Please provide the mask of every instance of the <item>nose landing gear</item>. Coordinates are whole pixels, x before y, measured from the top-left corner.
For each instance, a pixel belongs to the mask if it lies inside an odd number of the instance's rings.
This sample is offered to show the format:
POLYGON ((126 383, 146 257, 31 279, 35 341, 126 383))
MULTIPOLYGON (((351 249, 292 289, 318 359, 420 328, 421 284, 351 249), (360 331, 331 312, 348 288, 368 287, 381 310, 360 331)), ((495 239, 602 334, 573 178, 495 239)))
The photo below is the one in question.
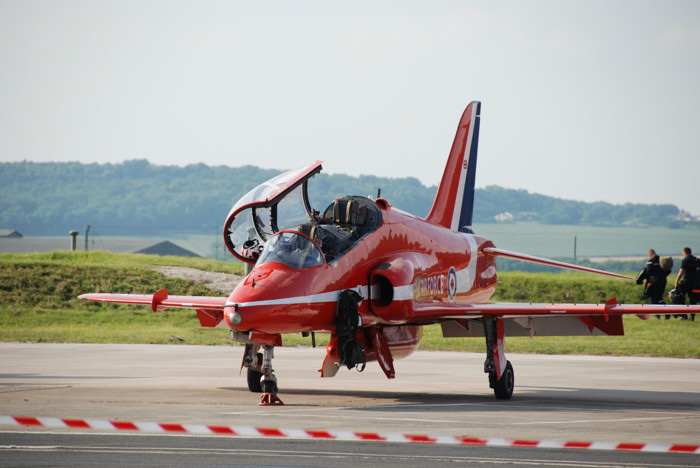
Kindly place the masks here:
POLYGON ((284 404, 277 395, 278 391, 277 380, 273 373, 272 364, 272 359, 274 356, 274 346, 264 345, 263 348, 263 361, 261 369, 262 376, 260 381, 263 393, 261 397, 260 406, 277 405, 282 405, 284 404))
POLYGON ((272 366, 272 359, 274 356, 274 346, 255 344, 246 344, 242 366, 247 368, 247 380, 249 391, 257 393, 262 393, 259 406, 280 405, 284 404, 277 395, 279 390, 272 366), (262 346, 263 353, 258 352, 262 346))

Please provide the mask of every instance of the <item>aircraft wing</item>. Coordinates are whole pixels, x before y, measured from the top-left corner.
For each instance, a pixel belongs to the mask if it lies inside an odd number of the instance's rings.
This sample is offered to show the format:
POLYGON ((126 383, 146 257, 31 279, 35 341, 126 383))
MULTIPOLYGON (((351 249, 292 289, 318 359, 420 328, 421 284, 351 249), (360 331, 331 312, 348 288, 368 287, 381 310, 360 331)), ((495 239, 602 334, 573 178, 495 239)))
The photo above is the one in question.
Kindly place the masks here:
POLYGON ((131 304, 150 305, 154 312, 170 308, 178 308, 195 309, 199 318, 200 322, 203 327, 214 327, 220 324, 223 319, 223 312, 227 299, 226 297, 204 296, 169 296, 166 288, 153 294, 147 294, 145 295, 137 294, 95 293, 79 295, 79 299, 100 302, 131 304))
POLYGON ((626 315, 677 314, 700 313, 700 306, 678 305, 632 304, 618 304, 614 298, 602 304, 550 303, 499 303, 463 304, 446 306, 438 303, 415 306, 416 312, 414 318, 444 319, 455 318, 463 318, 487 315, 496 315, 500 317, 557 316, 567 315, 572 316, 601 315, 599 316, 626 315))
POLYGON ((496 303, 447 305, 439 304, 431 305, 427 304, 416 307, 411 323, 428 323, 443 322, 443 336, 485 336, 479 319, 488 316, 497 316, 504 321, 506 336, 564 336, 587 335, 623 335, 622 315, 636 315, 643 319, 647 319, 654 315, 700 313, 700 306, 639 304, 618 304, 614 298, 605 303, 599 304, 548 303, 496 303))
POLYGON ((635 279, 629 276, 574 264, 544 258, 501 249, 494 247, 485 247, 482 252, 495 256, 499 256, 526 262, 535 263, 555 267, 568 269, 615 277, 625 279, 635 279))

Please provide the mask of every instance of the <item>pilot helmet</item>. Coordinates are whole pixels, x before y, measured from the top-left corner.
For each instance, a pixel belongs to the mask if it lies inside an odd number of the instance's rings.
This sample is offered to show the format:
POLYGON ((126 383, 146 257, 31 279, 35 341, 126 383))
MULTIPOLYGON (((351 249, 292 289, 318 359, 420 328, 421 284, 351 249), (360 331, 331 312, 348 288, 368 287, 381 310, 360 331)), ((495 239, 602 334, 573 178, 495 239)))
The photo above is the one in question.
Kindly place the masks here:
POLYGON ((256 260, 259 258, 262 248, 258 241, 254 239, 250 239, 245 242, 242 247, 242 256, 247 259, 256 260))

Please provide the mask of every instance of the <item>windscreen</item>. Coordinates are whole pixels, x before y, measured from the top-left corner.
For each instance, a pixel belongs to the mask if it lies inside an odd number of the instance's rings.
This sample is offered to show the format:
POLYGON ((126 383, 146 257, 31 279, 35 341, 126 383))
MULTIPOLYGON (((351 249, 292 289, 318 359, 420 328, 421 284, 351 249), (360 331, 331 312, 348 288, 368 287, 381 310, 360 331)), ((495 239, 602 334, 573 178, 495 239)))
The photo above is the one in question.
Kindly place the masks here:
POLYGON ((296 269, 310 268, 316 266, 324 264, 325 260, 322 251, 309 238, 295 231, 282 231, 277 234, 268 240, 258 260, 258 264, 269 262, 275 262, 282 263, 296 269))

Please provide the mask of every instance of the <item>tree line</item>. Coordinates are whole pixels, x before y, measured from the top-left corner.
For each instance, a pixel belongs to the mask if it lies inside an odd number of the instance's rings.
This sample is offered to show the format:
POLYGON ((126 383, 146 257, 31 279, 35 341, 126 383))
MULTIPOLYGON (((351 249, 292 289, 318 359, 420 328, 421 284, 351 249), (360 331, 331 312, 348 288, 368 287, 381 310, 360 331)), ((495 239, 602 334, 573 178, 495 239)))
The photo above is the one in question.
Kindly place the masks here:
MULTIPOLYGON (((145 160, 133 160, 117 164, 45 163, 26 162, 0 163, 0 228, 17 230, 26 235, 61 235, 89 224, 103 235, 155 235, 169 232, 208 233, 222 225, 230 209, 236 201, 251 189, 282 171, 249 166, 235 167, 194 164, 183 167, 154 165, 145 160)), ((675 219, 680 211, 675 205, 611 204, 603 202, 589 203, 562 199, 496 186, 476 190, 474 222, 481 223, 497 222, 495 216, 509 212, 508 222, 528 221, 551 224, 581 224, 606 226, 641 225, 680 227, 685 224, 675 219)), ((323 210, 334 198, 346 195, 376 196, 378 188, 393 206, 421 217, 426 216, 432 206, 437 186, 426 187, 416 178, 392 178, 364 175, 357 177, 340 174, 330 175, 320 173, 309 184, 310 198, 316 209, 323 210)))

